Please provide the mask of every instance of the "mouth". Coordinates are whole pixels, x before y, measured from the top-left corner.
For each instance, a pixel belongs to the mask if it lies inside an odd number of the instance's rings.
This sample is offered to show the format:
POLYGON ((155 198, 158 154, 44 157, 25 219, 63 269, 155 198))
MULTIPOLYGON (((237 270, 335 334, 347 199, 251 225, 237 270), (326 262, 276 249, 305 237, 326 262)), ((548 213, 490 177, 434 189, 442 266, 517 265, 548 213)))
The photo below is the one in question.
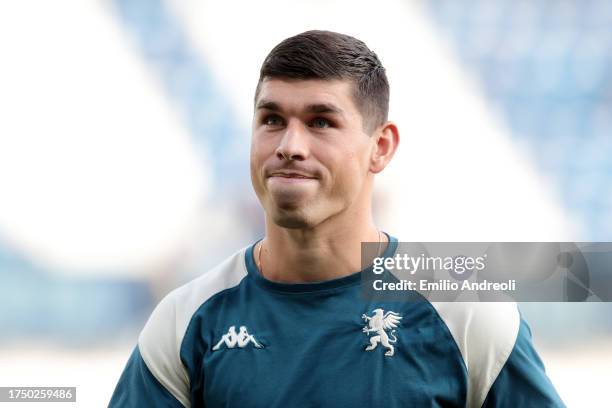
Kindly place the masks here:
POLYGON ((307 174, 298 172, 290 171, 283 171, 281 172, 274 172, 268 175, 267 182, 270 183, 270 186, 293 185, 309 185, 317 181, 317 177, 307 174))
POLYGON ((316 177, 305 174, 294 172, 274 172, 267 177, 270 178, 292 179, 299 180, 312 180, 316 179, 316 177))

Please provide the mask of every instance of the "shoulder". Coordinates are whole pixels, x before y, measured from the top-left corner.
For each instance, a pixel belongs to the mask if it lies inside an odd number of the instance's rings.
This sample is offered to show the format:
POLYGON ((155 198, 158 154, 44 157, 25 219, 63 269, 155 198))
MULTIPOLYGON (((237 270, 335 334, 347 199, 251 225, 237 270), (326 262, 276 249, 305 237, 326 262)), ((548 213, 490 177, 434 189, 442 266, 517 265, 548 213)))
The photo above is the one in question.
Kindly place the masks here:
POLYGON ((468 373, 468 407, 481 406, 489 391, 509 357, 516 343, 521 323, 521 318, 516 302, 431 302, 433 306, 449 330, 458 347, 466 366, 468 373))
POLYGON ((467 407, 481 407, 486 398, 489 391, 508 360, 517 342, 522 319, 516 302, 428 302, 437 313, 440 319, 448 329, 458 348, 466 368, 468 376, 468 384, 467 407))
POLYGON ((194 314, 202 304, 217 294, 238 285, 247 273, 244 259, 246 248, 243 248, 214 268, 166 295, 155 308, 138 338, 138 348, 145 363, 153 375, 180 401, 187 406, 189 386, 189 377, 186 369, 180 359, 180 349, 188 326, 194 314))

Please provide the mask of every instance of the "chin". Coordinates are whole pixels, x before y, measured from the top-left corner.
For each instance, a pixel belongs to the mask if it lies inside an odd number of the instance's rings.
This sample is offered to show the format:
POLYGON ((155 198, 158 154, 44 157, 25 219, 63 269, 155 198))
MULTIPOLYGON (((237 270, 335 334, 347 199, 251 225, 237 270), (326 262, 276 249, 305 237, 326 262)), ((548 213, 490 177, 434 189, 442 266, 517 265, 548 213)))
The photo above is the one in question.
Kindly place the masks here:
POLYGON ((279 226, 284 228, 293 229, 303 229, 312 227, 313 225, 312 221, 304 214, 298 210, 289 211, 285 210, 280 210, 276 209, 271 215, 271 218, 274 223, 279 226))

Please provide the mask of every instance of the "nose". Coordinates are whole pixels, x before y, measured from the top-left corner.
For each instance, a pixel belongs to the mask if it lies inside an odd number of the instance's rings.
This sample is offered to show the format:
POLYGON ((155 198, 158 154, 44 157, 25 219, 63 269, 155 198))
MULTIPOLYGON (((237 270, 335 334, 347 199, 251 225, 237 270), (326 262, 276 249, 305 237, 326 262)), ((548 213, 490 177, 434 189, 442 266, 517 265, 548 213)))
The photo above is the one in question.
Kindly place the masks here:
POLYGON ((276 150, 276 156, 281 160, 287 160, 289 161, 294 160, 301 161, 306 159, 308 155, 308 148, 306 131, 300 123, 296 121, 289 122, 285 129, 285 131, 276 150))

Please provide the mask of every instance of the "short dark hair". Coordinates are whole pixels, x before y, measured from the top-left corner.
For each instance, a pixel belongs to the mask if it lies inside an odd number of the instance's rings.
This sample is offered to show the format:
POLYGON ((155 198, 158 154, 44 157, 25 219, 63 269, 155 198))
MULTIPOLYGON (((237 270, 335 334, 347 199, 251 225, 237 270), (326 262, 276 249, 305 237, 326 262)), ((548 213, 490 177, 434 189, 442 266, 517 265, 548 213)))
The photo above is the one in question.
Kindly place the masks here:
POLYGON ((320 30, 311 30, 286 39, 273 48, 263 62, 255 94, 257 100, 261 84, 266 78, 309 79, 321 79, 325 80, 340 79, 348 79, 352 81, 354 86, 353 99, 363 118, 363 127, 370 133, 378 126, 387 121, 389 101, 389 86, 385 70, 376 54, 367 47, 365 43, 351 36, 333 32, 320 30))

